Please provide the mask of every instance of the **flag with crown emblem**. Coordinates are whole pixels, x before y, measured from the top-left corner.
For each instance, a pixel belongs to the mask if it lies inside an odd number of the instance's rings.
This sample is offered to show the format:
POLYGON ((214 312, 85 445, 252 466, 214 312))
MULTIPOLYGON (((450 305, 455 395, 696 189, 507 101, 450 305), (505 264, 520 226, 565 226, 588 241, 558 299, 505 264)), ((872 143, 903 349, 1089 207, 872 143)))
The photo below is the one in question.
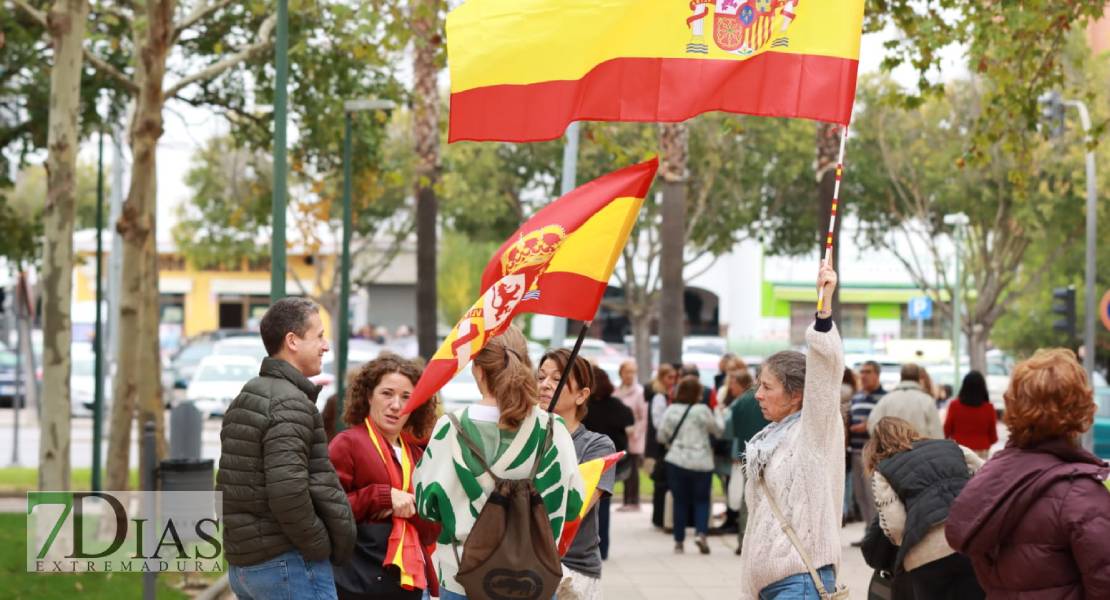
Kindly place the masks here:
POLYGON ((658 167, 658 160, 654 158, 609 174, 581 186, 544 207, 518 229, 495 253, 483 273, 479 298, 463 316, 428 363, 404 411, 414 410, 450 381, 486 344, 489 339, 504 332, 517 314, 536 313, 581 320, 593 320, 617 260, 627 240, 658 167))
POLYGON ((558 138, 572 121, 622 121, 677 122, 710 111, 805 119, 848 124, 855 95, 865 0, 675 0, 645 3, 639 0, 466 0, 451 11, 445 23, 451 86, 449 140, 532 142, 558 138))

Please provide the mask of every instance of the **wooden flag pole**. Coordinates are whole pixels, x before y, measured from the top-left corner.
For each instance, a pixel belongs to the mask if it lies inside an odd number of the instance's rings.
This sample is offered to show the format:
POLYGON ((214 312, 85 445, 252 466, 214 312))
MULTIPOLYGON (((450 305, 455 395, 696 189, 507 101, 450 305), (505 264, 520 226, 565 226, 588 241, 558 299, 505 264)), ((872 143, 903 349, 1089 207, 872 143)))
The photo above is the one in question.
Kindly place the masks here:
POLYGON ((560 395, 565 386, 574 362, 578 355, 582 346, 587 332, 593 321, 583 321, 578 337, 555 390, 549 405, 547 408, 548 412, 553 412, 557 404, 560 395))
MULTIPOLYGON (((839 153, 835 174, 834 190, 831 205, 830 220, 822 262, 826 265, 831 264, 836 223, 838 217, 840 188, 843 174, 843 167, 848 129, 848 125, 842 125, 839 153)), ((817 312, 822 312, 824 308, 823 287, 819 292, 817 312)))

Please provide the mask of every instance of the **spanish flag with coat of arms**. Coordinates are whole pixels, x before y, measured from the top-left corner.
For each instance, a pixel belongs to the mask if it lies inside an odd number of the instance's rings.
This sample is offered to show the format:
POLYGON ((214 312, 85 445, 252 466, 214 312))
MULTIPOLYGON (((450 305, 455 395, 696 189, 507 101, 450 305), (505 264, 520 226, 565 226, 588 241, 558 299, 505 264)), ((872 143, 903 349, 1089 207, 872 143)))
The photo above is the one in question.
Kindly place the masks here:
POLYGON ((449 140, 530 142, 559 138, 569 123, 576 120, 678 122, 708 111, 809 119, 848 125, 854 100, 865 0, 558 0, 467 0, 448 15, 446 29, 451 86, 449 140))
POLYGON ((658 160, 654 158, 606 175, 579 187, 546 206, 520 227, 496 252, 482 274, 481 295, 453 329, 427 365, 411 396, 405 412, 414 410, 450 381, 491 338, 504 332, 517 314, 529 313, 544 314, 579 320, 593 320, 616 262, 621 254, 658 167, 658 160))

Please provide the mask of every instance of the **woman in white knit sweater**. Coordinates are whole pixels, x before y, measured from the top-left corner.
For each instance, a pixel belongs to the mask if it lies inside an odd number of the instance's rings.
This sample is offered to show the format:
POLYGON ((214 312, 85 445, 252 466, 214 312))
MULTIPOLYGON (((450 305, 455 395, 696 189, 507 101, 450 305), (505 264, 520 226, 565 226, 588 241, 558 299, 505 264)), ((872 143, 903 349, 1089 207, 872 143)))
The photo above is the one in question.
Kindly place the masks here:
MULTIPOLYGON (((806 332, 807 354, 789 351, 774 354, 763 363, 755 396, 765 417, 772 422, 746 445, 747 480, 745 496, 749 512, 742 555, 743 577, 742 598, 765 600, 788 600, 819 597, 817 587, 802 555, 784 531, 767 495, 772 494, 829 594, 834 591, 841 559, 840 524, 843 499, 845 438, 839 407, 844 358, 841 340, 831 318, 831 312, 826 309, 806 332)), ((831 299, 838 279, 833 268, 823 265, 818 276, 818 288, 826 299, 831 299)))

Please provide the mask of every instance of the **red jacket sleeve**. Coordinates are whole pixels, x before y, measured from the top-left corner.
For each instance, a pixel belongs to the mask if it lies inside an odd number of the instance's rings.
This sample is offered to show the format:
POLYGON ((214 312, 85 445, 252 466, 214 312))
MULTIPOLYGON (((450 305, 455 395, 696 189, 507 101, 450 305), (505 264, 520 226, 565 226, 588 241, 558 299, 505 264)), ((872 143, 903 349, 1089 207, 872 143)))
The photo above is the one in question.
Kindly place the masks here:
POLYGON ((957 410, 958 400, 954 400, 949 403, 943 427, 943 431, 945 439, 952 439, 954 432, 954 414, 957 410))
POLYGON ((998 440, 997 423, 997 415, 992 405, 987 405, 992 407, 989 413, 989 420, 990 424, 989 433, 989 438, 991 445, 995 444, 998 440))
POLYGON ((374 483, 355 488, 355 463, 354 458, 357 449, 350 436, 340 434, 329 444, 329 456, 343 488, 346 493, 356 522, 370 521, 370 516, 392 508, 391 486, 387 483, 374 483))

